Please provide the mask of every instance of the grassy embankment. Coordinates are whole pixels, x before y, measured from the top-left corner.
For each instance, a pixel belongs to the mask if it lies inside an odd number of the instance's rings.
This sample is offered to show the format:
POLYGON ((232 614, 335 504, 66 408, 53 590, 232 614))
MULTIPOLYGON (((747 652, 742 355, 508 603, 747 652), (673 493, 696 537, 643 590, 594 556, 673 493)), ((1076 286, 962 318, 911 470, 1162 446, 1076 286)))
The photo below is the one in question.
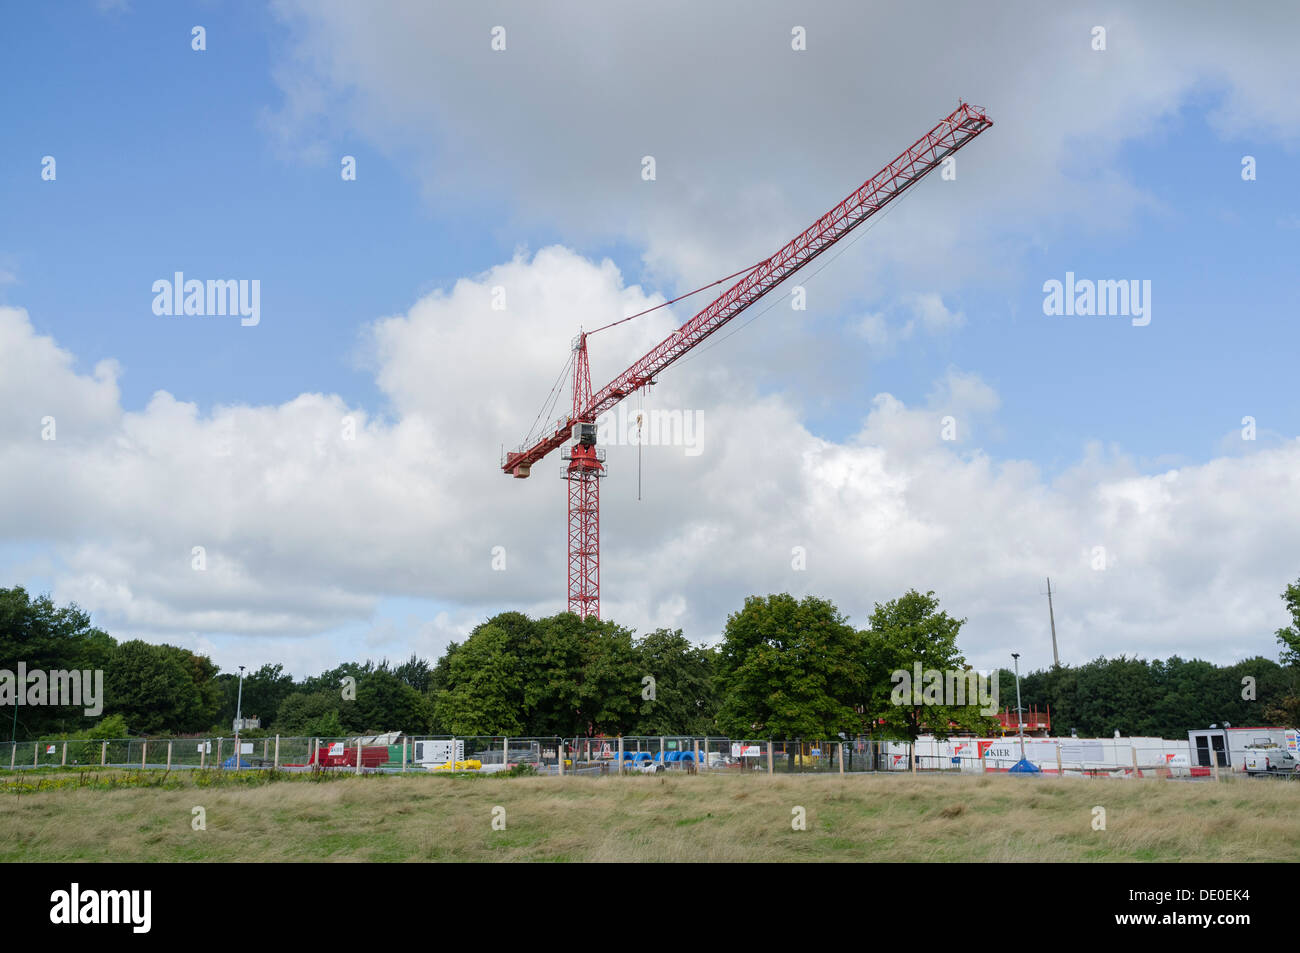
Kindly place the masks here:
POLYGON ((53 771, 0 776, 0 862, 19 861, 833 861, 1300 861, 1300 784, 1246 779, 1199 783, 1102 779, 925 776, 652 776, 565 779, 410 775, 312 779, 306 774, 271 780, 255 773, 53 771), (192 830, 193 808, 204 808, 207 830, 192 830), (1094 806, 1106 810, 1106 830, 1093 830, 1094 806), (807 830, 792 830, 795 807, 805 809, 807 830), (504 807, 505 830, 493 830, 493 810, 504 807))

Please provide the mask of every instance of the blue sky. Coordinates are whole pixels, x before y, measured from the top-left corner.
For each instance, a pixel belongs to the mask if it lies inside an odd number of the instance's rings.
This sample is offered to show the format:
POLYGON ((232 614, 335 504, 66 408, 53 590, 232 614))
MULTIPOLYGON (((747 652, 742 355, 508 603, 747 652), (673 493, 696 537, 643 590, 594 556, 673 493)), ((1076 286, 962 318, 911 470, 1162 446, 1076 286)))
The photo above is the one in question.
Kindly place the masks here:
MULTIPOLYGON (((280 402, 305 391, 337 392, 374 410, 383 407, 372 378, 349 357, 362 324, 406 309, 420 295, 507 259, 516 245, 536 248, 564 237, 544 227, 500 228, 501 202, 489 193, 467 197, 459 208, 431 207, 410 175, 364 142, 340 137, 338 147, 357 157, 363 175, 343 189, 333 162, 310 166, 282 158, 258 122, 282 100, 271 74, 287 31, 269 12, 249 5, 140 5, 134 13, 95 15, 91 5, 29 7, 13 10, 5 71, 12 102, 40 106, 12 111, 7 124, 0 190, 11 242, 3 252, 19 280, 2 293, 88 363, 112 355, 124 365, 123 404, 139 409, 158 388, 199 404, 280 402), (192 276, 264 274, 264 309, 276 312, 254 346, 212 324, 179 322, 164 335, 149 307, 148 285, 185 264, 192 276), (209 49, 198 55, 183 41, 196 19, 208 27, 209 49), (57 189, 33 174, 46 153, 58 160, 57 189)), ((949 362, 978 368, 1003 394, 1005 434, 998 451, 1050 465, 1088 439, 1113 441, 1151 458, 1203 459, 1248 412, 1264 426, 1296 420, 1300 397, 1288 378, 1300 331, 1285 315, 1298 301, 1294 279, 1298 190, 1291 157, 1278 144, 1221 140, 1205 126, 1204 113, 1215 97, 1207 92, 1144 140, 1127 145, 1114 170, 1139 186, 1153 203, 1117 234, 1064 234, 1025 255, 1019 280, 959 296, 969 327, 955 340, 916 343, 874 364, 864 392, 884 388, 905 399, 920 399, 949 362), (1139 276, 1153 281, 1156 319, 1141 333, 1121 321, 1046 321, 1040 312, 1042 276, 1063 277, 1067 269, 1086 276, 1139 276), (1260 179, 1243 183, 1239 163, 1246 153, 1258 158, 1260 179)), ((814 410, 810 421, 818 431, 837 438, 857 425, 859 400, 814 410)), ((630 283, 642 280, 635 250, 613 243, 581 247, 586 255, 614 258, 630 283)), ((779 365, 755 369, 769 387, 781 386, 779 365)))
MULTIPOLYGON (((671 296, 706 274, 672 274, 648 251, 653 240, 636 220, 576 228, 565 216, 549 216, 523 179, 488 188, 474 175, 431 190, 425 177, 442 154, 381 135, 342 111, 315 117, 324 156, 286 146, 280 131, 303 37, 297 19, 249 4, 135 4, 101 13, 94 4, 25 5, 6 10, 1 68, 9 105, 0 139, 0 304, 25 309, 35 330, 74 355, 81 376, 106 357, 120 362, 121 408, 141 412, 160 389, 208 414, 218 405, 278 406, 302 394, 338 394, 346 405, 394 423, 403 415, 379 385, 361 333, 378 318, 407 314, 422 297, 509 261, 515 252, 560 243, 595 261, 612 258, 627 284, 671 296), (151 311, 151 283, 180 269, 189 277, 260 277, 264 320, 253 335, 219 321, 157 317, 151 311), (356 156, 358 181, 341 183, 337 157, 356 156), (199 22, 207 30, 207 51, 190 50, 190 27, 199 22), (57 158, 57 181, 40 180, 44 155, 57 158)), ((1148 475, 1238 452, 1223 441, 1254 415, 1264 442, 1294 433, 1300 402, 1292 377, 1297 344, 1295 263, 1300 225, 1294 128, 1283 135, 1223 127, 1215 117, 1238 102, 1232 83, 1210 77, 1170 100, 1157 119, 1097 150, 1088 125, 1049 174, 1077 184, 1084 207, 1096 182, 1123 182, 1132 200, 1112 216, 1016 212, 1003 220, 994 201, 977 204, 981 234, 997 240, 997 268, 955 267, 946 244, 914 259, 905 273, 858 281, 856 275, 909 229, 921 229, 946 207, 932 194, 922 207, 906 201, 810 287, 833 280, 836 292, 801 316, 778 308, 716 349, 743 362, 755 393, 782 395, 812 435, 837 443, 857 433, 878 392, 918 407, 952 368, 978 375, 1001 399, 997 412, 976 420, 977 450, 995 461, 1029 461, 1047 481, 1077 465, 1094 441, 1148 475), (1154 289, 1151 325, 1133 328, 1126 318, 1044 317, 1042 283, 1071 271, 1082 277, 1147 279, 1154 289), (905 295, 936 290, 965 323, 945 335, 916 334, 880 351, 849 331, 868 312, 903 322, 905 295), (828 368, 820 383, 789 367, 781 352, 792 322, 802 322, 808 362, 828 368), (1241 159, 1256 157, 1258 181, 1241 180, 1241 159)), ((424 597, 378 592, 374 618, 345 623, 344 648, 377 623, 467 605, 451 590, 424 597)), ((880 164, 866 159, 856 181, 825 177, 790 192, 792 207, 773 210, 811 221, 880 164)), ((56 547, 37 537, 7 542, 8 563, 29 573, 9 581, 58 590, 58 570, 35 572, 33 560, 56 547)), ((966 189, 1012 189, 1021 172, 1013 156, 977 165, 966 189)), ((619 367, 592 342, 597 387, 619 367)), ((917 135, 937 117, 928 102, 917 102, 910 127, 917 135)), ((483 433, 487 444, 512 443, 528 428, 532 406, 515 432, 483 433)), ((705 267, 736 260, 741 251, 715 246, 705 267)), ((881 135, 872 154, 892 154, 907 143, 881 135)), ((797 166, 768 183, 778 190, 805 176, 797 166)), ((490 388, 494 356, 485 352, 477 380, 490 388)), ((999 125, 1010 103, 981 102, 999 125)), ((551 378, 526 382, 540 403, 551 378)), ((975 153, 1004 131, 998 125, 967 151, 975 153)), ((187 631, 187 638, 223 640, 231 633, 187 631)), ((1293 566, 1279 566, 1273 589, 1296 575, 1293 566)), ((567 341, 559 334, 553 364, 558 371, 567 341)), ((697 374, 707 357, 678 372, 697 374)), ((455 399, 477 400, 470 387, 455 399)))

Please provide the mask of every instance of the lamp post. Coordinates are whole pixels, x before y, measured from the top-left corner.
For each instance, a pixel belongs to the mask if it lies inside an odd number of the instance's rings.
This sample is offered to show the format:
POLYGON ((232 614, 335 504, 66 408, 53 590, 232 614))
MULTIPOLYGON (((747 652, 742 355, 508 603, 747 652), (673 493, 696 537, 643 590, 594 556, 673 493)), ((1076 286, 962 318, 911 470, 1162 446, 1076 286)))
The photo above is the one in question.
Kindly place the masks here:
POLYGON ((240 751, 239 733, 242 726, 242 683, 244 675, 245 666, 241 665, 239 667, 240 674, 237 697, 237 710, 234 728, 235 764, 236 771, 241 766, 240 751))
POLYGON ((1018 663, 1019 653, 1012 653, 1015 666, 1015 674, 1017 699, 1018 731, 1020 743, 1021 756, 1022 762, 1025 758, 1025 751, 1023 729, 1023 709, 1021 703, 1020 683, 1018 669, 1018 663))

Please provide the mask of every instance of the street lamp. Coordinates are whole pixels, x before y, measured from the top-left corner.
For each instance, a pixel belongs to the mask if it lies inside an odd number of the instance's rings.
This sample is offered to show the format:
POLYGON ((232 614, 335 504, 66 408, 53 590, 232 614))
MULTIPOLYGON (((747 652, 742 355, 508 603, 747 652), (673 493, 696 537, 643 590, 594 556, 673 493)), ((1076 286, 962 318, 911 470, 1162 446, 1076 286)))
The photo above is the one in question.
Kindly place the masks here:
POLYGON ((239 733, 242 726, 242 683, 246 666, 240 665, 239 668, 240 673, 237 700, 237 710, 234 728, 235 740, 235 763, 236 771, 241 766, 240 753, 239 733))
POLYGON ((1021 756, 1022 762, 1025 758, 1023 711, 1021 703, 1020 683, 1018 669, 1018 663, 1019 653, 1012 653, 1015 666, 1016 689, 1017 697, 1018 729, 1020 744, 1021 756))

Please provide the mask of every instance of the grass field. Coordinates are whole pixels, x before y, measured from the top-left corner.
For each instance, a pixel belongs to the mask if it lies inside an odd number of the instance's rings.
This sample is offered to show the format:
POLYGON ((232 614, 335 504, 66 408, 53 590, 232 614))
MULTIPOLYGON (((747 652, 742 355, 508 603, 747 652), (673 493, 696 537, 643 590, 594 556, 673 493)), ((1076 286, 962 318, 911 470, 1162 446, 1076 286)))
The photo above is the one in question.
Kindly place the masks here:
POLYGON ((1199 783, 1001 776, 797 776, 793 777, 655 776, 559 779, 420 775, 281 780, 192 772, 166 777, 109 773, 93 776, 94 787, 81 787, 88 775, 56 772, 0 780, 0 861, 659 861, 1300 861, 1300 785, 1259 779, 1199 783), (193 808, 204 808, 207 830, 192 830, 193 808), (791 828, 796 806, 806 811, 806 831, 791 828), (1094 807, 1105 808, 1106 830, 1093 830, 1094 807), (493 810, 504 807, 505 830, 493 830, 493 810))

